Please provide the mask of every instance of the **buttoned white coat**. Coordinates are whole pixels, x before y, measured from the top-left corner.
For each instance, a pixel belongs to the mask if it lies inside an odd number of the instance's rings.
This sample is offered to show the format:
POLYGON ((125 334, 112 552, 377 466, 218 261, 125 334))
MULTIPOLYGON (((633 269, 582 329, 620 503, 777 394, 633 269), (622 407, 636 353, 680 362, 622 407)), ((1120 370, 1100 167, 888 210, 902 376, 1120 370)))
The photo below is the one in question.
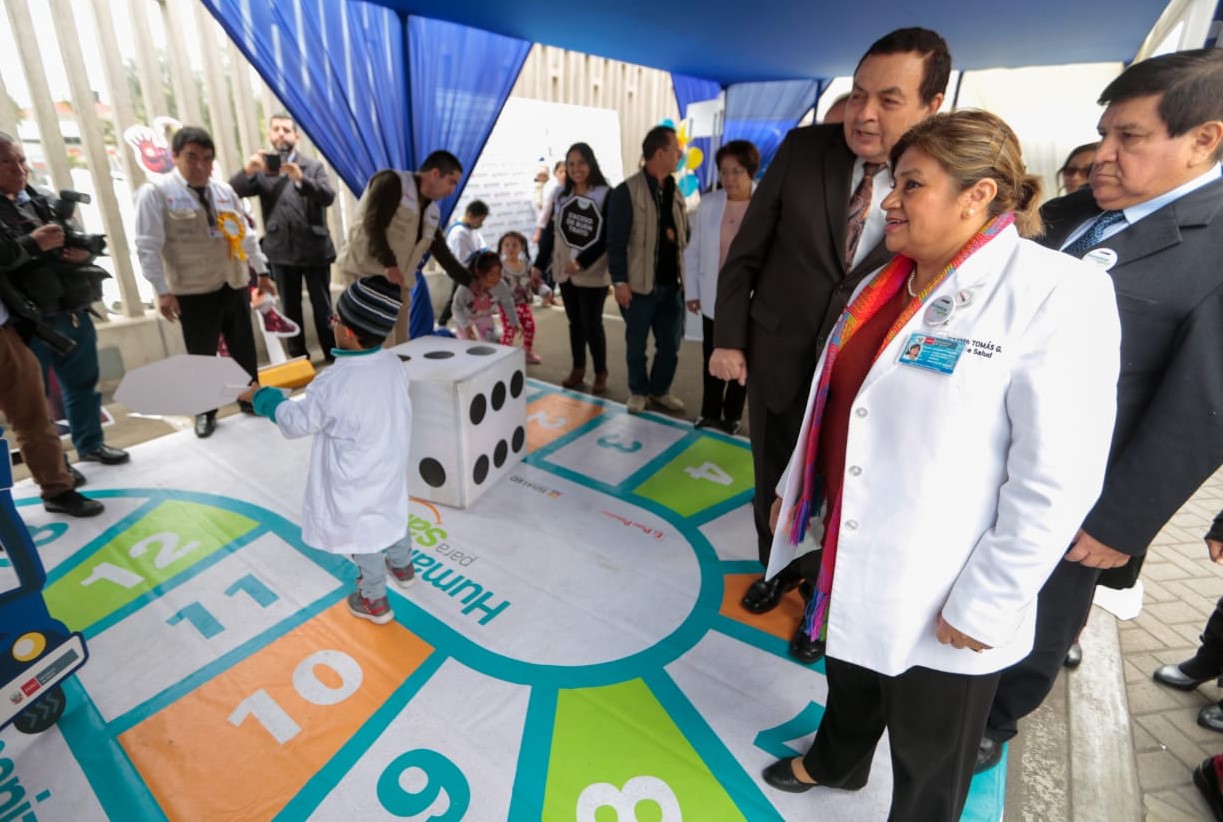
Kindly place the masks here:
MULTIPOLYGON (((981 674, 997 671, 1025 657, 1032 647, 1036 597, 1101 490, 1115 413, 1120 331, 1111 279, 1100 268, 1020 238, 1012 225, 975 253, 926 300, 926 308, 939 296, 968 295, 969 302, 957 308, 945 325, 928 324, 922 307, 876 359, 854 401, 848 431, 837 562, 829 612, 827 655, 888 675, 897 675, 916 665, 954 673, 981 674), (969 343, 950 375, 898 363, 912 333, 963 338, 969 343), (938 643, 935 626, 940 612, 952 626, 993 648, 980 653, 938 643)), ((782 568, 795 551, 787 541, 785 523, 801 488, 801 444, 805 442, 815 387, 813 383, 799 444, 777 489, 783 500, 769 572, 782 568)), ((815 371, 820 375, 827 349, 815 371)))
POLYGON ((302 509, 302 539, 309 546, 339 554, 375 553, 395 543, 407 534, 409 503, 409 449, 411 438, 411 407, 408 378, 398 355, 381 348, 366 352, 341 354, 333 365, 315 378, 300 401, 283 401, 276 407, 274 421, 287 438, 315 435, 302 509))
POLYGON ((691 218, 689 242, 685 250, 685 275, 684 279, 685 301, 700 300, 702 315, 714 320, 720 255, 721 225, 727 201, 727 193, 723 188, 702 194, 697 211, 691 218))

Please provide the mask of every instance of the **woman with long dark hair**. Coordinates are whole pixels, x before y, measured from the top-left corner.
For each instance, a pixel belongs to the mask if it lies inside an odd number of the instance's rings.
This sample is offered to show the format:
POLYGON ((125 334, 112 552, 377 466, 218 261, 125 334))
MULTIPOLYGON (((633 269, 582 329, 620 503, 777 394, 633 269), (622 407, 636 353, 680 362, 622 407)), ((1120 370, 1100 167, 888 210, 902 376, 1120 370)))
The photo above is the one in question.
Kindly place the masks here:
POLYGON ((607 388, 606 339, 602 317, 602 310, 610 282, 605 251, 607 226, 605 211, 609 187, 590 146, 582 141, 572 145, 566 154, 566 183, 556 199, 550 219, 542 234, 535 266, 538 270, 550 264, 553 277, 559 286, 568 320, 573 366, 571 372, 562 382, 563 387, 572 388, 582 385, 586 375, 586 349, 590 351, 595 374, 591 393, 604 394, 607 388))

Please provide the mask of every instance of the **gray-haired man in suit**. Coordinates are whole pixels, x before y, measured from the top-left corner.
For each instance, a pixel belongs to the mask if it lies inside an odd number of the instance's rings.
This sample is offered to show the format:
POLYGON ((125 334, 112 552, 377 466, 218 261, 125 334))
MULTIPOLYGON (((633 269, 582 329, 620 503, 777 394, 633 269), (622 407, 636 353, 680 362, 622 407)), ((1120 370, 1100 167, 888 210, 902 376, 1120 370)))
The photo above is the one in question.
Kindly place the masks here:
POLYGON ((1223 50, 1205 49, 1160 56, 1134 64, 1105 88, 1098 102, 1108 105, 1099 122, 1101 141, 1089 179, 1090 187, 1046 204, 1041 213, 1048 229, 1041 242, 1106 267, 1114 282, 1122 331, 1117 417, 1104 488, 1078 536, 1040 594, 1034 648, 1028 658, 1004 671, 977 760, 978 772, 993 766, 1001 759, 1002 742, 1016 735, 1018 720, 1039 706, 1053 685, 1069 647, 1086 620, 1096 583, 1124 589, 1136 581, 1148 545, 1167 521, 1223 462, 1223 182, 1219 161, 1223 151, 1223 50))

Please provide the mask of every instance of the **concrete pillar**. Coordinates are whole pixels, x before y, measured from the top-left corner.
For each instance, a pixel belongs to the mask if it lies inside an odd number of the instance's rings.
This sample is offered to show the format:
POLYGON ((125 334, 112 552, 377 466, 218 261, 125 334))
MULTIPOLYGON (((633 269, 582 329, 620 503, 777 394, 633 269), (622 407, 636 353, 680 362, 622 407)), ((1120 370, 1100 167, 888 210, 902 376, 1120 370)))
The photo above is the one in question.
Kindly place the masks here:
POLYGON ((107 150, 82 54, 71 0, 51 0, 51 8, 55 21, 56 36, 58 41, 81 129, 82 141, 93 182, 94 192, 110 247, 114 252, 112 259, 119 286, 125 314, 130 317, 143 316, 143 311, 133 272, 128 241, 114 189, 107 150))
POLYGON ((10 96, 2 75, 0 75, 0 130, 15 138, 19 138, 18 131, 19 113, 10 102, 10 96))
MULTIPOLYGON (((50 90, 38 45, 38 37, 31 17, 27 0, 4 0, 36 115, 43 155, 51 176, 53 186, 58 189, 72 188, 72 183, 67 152, 60 128, 58 113, 50 90)), ((65 20, 57 21, 61 23, 72 21, 71 15, 65 20)), ((88 99, 92 103, 92 95, 88 99)))
POLYGON ((167 54, 178 113, 178 119, 185 125, 204 127, 205 123, 195 81, 195 75, 185 43, 186 33, 193 29, 190 19, 180 0, 165 0, 162 8, 165 26, 167 54))
POLYGON ((149 0, 127 0, 133 35, 137 51, 136 58, 139 81, 147 119, 146 125, 152 125, 153 118, 169 116, 169 109, 162 78, 160 63, 151 33, 148 11, 149 0))
POLYGON ((217 38, 217 25, 211 15, 200 2, 194 2, 193 7, 194 34, 199 38, 204 66, 204 89, 209 110, 211 114, 212 134, 216 147, 216 162, 223 178, 227 178, 235 172, 241 164, 236 143, 236 133, 226 76, 221 64, 221 50, 217 38))
POLYGON ((241 156, 240 160, 244 162, 246 157, 263 147, 266 139, 266 123, 260 123, 254 106, 254 98, 251 80, 252 69, 244 56, 227 37, 225 49, 233 85, 241 156))
POLYGON ((133 153, 123 138, 123 131, 137 122, 136 115, 123 65, 107 0, 91 0, 104 67, 105 76, 111 102, 116 135, 117 149, 120 153, 131 191, 135 192, 147 180, 140 163, 136 162, 133 153))

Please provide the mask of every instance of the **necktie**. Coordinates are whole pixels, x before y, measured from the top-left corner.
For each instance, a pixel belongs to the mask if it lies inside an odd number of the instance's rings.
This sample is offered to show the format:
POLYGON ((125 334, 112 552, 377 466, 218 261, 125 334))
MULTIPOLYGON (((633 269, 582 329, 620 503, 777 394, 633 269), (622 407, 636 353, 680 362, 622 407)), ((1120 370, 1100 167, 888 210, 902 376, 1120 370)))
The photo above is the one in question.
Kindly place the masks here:
POLYGON ((1081 236, 1072 243, 1063 249, 1063 252, 1080 258, 1089 250, 1103 240, 1104 232, 1111 226, 1126 219, 1123 211, 1103 211, 1081 236))
POLYGON ((848 272, 853 266, 853 262, 864 227, 873 194, 873 177, 885 164, 865 162, 863 166, 864 171, 862 179, 851 196, 848 213, 844 258, 845 267, 848 272))

